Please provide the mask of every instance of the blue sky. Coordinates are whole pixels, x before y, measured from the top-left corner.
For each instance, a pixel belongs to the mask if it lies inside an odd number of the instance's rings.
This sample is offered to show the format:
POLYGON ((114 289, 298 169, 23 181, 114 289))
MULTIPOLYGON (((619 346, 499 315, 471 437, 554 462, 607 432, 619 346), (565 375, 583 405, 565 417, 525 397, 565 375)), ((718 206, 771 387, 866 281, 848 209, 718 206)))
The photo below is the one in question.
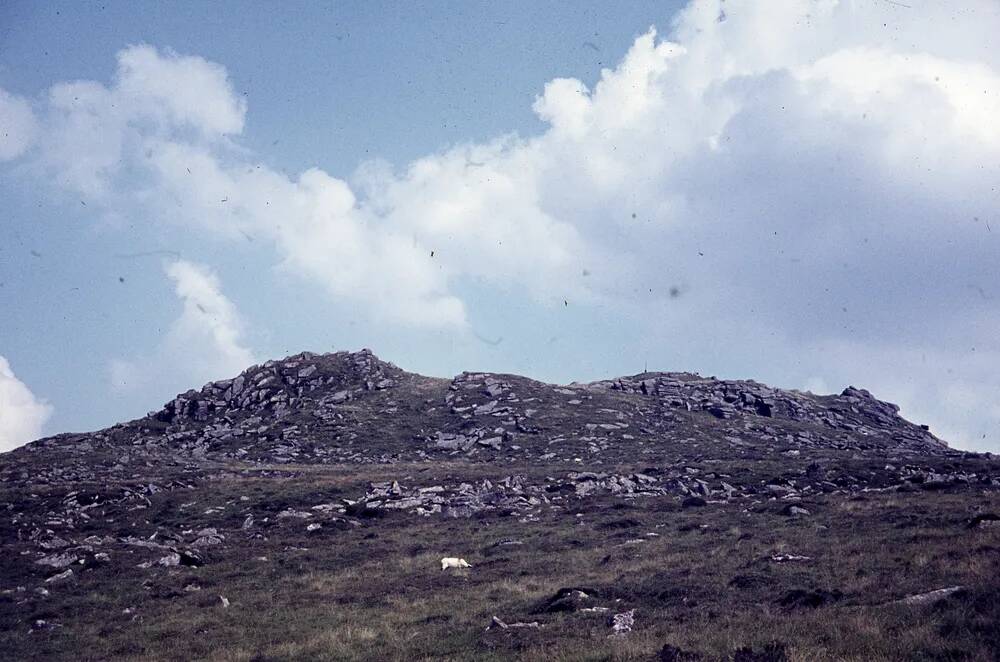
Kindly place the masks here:
POLYGON ((1000 12, 994 3, 786 2, 447 3, 300 3, 282 11, 261 3, 4 3, 0 16, 0 449, 46 434, 99 428, 156 409, 176 392, 234 374, 252 362, 296 352, 367 348, 407 369, 445 377, 465 369, 515 372, 550 381, 586 380, 653 369, 693 371, 827 393, 854 383, 903 406, 903 413, 961 448, 1000 450, 1000 347, 994 331, 1000 314, 998 204, 1000 12))

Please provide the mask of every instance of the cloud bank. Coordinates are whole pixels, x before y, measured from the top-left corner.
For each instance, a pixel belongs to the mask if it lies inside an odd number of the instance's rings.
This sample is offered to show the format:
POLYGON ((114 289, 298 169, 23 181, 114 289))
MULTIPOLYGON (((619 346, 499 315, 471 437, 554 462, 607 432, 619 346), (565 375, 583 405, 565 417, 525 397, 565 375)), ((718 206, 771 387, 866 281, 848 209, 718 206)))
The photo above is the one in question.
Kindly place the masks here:
POLYGON ((785 386, 859 383, 903 405, 903 412, 967 447, 998 448, 1000 386, 998 255, 1000 191, 1000 53, 988 47, 1000 27, 1000 6, 991 1, 922 4, 917 8, 886 2, 696 0, 678 15, 664 39, 651 27, 592 87, 576 79, 550 80, 532 106, 548 128, 536 137, 509 136, 451 147, 397 169, 380 161, 361 165, 349 182, 312 168, 293 178, 267 167, 238 147, 247 109, 218 64, 141 45, 121 50, 113 81, 57 83, 35 107, 9 93, 0 97, 0 117, 16 129, 1 145, 0 156, 22 160, 108 215, 140 211, 158 223, 196 228, 226 242, 250 235, 270 242, 280 267, 324 287, 334 305, 362 307, 377 321, 465 332, 469 310, 458 293, 468 281, 524 294, 538 307, 573 301, 649 328, 649 344, 669 342, 685 353, 758 372, 785 386))
POLYGON ((52 413, 52 407, 36 397, 28 387, 16 377, 5 357, 0 356, 0 452, 9 451, 42 436, 43 425, 52 413))

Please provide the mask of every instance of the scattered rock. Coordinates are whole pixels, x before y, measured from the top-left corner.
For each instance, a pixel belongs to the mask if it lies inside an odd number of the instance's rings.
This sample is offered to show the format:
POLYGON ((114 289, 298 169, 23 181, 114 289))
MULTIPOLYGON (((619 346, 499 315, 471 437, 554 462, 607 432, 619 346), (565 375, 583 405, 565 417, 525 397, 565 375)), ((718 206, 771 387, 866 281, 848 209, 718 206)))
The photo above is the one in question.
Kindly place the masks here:
POLYGON ((59 582, 68 579, 73 576, 74 573, 72 569, 67 569, 62 572, 57 574, 50 577, 45 580, 46 583, 50 583, 59 582))
POLYGON ((497 628, 505 630, 509 629, 528 628, 537 629, 541 627, 540 623, 536 621, 530 622, 520 622, 506 623, 496 616, 492 616, 491 624, 487 628, 487 630, 497 628))
POLYGON ((622 636, 632 631, 635 623, 635 609, 613 615, 610 620, 610 626, 613 632, 612 636, 622 636))
POLYGON ((204 528, 196 533, 197 539, 190 546, 197 548, 218 545, 222 544, 226 537, 218 533, 217 528, 204 528))
POLYGON ((35 564, 40 565, 44 565, 59 569, 68 567, 77 561, 78 557, 74 554, 70 553, 60 553, 46 556, 35 561, 35 564))
POLYGON ((953 586, 939 589, 923 593, 912 595, 897 601, 900 604, 915 606, 923 606, 933 604, 962 590, 963 586, 953 586))
MULTIPOLYGON (((962 490, 978 496, 1000 488, 996 459, 949 451, 924 429, 900 419, 897 408, 853 387, 838 395, 821 396, 686 373, 656 373, 557 388, 512 375, 466 373, 449 382, 407 374, 366 352, 297 356, 248 368, 239 376, 178 395, 158 412, 99 432, 42 439, 0 457, 0 478, 7 500, 0 505, 12 568, 0 600, 67 615, 58 600, 78 592, 51 584, 79 576, 94 580, 143 567, 153 596, 173 598, 198 589, 181 567, 199 567, 206 561, 266 562, 276 571, 307 560, 302 545, 319 548, 324 533, 348 529, 374 546, 390 544, 398 530, 419 517, 481 518, 497 535, 522 535, 515 523, 558 518, 581 533, 554 536, 552 546, 583 546, 592 533, 605 536, 606 564, 660 553, 662 545, 646 531, 659 526, 665 536, 677 526, 664 513, 714 504, 711 512, 685 515, 682 530, 749 538, 760 514, 808 517, 813 503, 858 505, 859 518, 886 491, 948 490, 949 501, 962 490), (319 465, 336 467, 338 478, 329 481, 319 465), (325 480, 303 490, 314 472, 325 480)), ((584 587, 567 587, 537 606, 541 613, 602 614, 617 635, 633 629, 635 612, 584 587)), ((768 564, 807 563, 810 557, 784 553, 754 559, 749 575, 736 575, 729 584, 753 601, 791 575, 809 585, 809 567, 781 569, 768 564)), ((524 531, 524 541, 483 542, 484 569, 517 567, 523 554, 550 546, 533 531, 524 531)), ((770 596, 787 609, 817 608, 841 600, 840 592, 800 589, 770 596)), ((941 521, 978 530, 1000 525, 1000 515, 976 511, 971 501, 941 521)), ((958 592, 957 586, 898 599, 906 605, 931 604, 958 592)), ((994 552, 988 532, 970 533, 982 558, 994 552)), ((697 589, 684 586, 686 606, 709 610, 697 589)), ((920 526, 925 516, 887 514, 896 526, 920 526)), ((660 659, 688 659, 685 651, 664 645, 660 659)), ((539 623, 506 623, 494 617, 495 629, 536 628, 539 623)), ((206 585, 199 604, 214 606, 212 586, 206 585)), ((467 523, 443 520, 439 526, 461 530, 467 523)))
POLYGON ((808 516, 811 514, 809 510, 799 506, 791 504, 789 504, 782 510, 782 514, 787 516, 794 517, 808 516))

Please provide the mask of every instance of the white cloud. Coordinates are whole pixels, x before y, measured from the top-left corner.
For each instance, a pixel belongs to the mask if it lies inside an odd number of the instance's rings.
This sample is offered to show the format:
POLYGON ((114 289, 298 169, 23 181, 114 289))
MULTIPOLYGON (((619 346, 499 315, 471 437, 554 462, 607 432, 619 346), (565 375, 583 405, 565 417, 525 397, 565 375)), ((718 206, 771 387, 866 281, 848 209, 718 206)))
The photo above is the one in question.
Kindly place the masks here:
POLYGON ((862 385, 877 395, 900 405, 902 415, 913 422, 927 424, 943 439, 960 442, 963 448, 984 451, 997 449, 1000 415, 1000 381, 996 375, 996 367, 1000 365, 1000 352, 994 350, 955 352, 929 343, 917 345, 886 343, 862 343, 846 338, 825 342, 821 352, 813 349, 814 365, 823 371, 828 381, 838 384, 838 391, 848 384, 862 385))
POLYGON ((172 323, 162 342, 152 354, 127 360, 118 358, 110 364, 111 384, 120 395, 147 392, 162 398, 195 385, 234 376, 255 362, 254 356, 243 340, 244 324, 235 306, 222 292, 218 277, 206 267, 183 260, 178 260, 164 266, 166 273, 173 283, 176 295, 182 304, 182 312, 172 323))
MULTIPOLYGON (((103 202, 112 208, 121 206, 126 193, 124 182, 150 154, 153 141, 195 141, 217 148, 230 135, 241 133, 244 125, 245 102, 234 93, 224 68, 203 58, 158 51, 150 45, 129 46, 118 53, 116 74, 110 87, 94 81, 77 81, 57 83, 48 90, 37 167, 61 185, 88 202, 103 202)), ((131 194, 142 196, 141 188, 131 194)))
POLYGON ((198 362, 205 370, 214 374, 236 374, 252 364, 254 359, 250 351, 242 345, 242 323, 235 307, 222 293, 217 277, 205 267, 179 259, 167 266, 167 274, 175 285, 175 293, 183 303, 183 313, 173 324, 168 334, 167 344, 171 354, 179 354, 202 348, 205 356, 198 362))
POLYGON ((378 320, 466 330, 469 312, 457 293, 467 281, 527 292, 542 307, 565 299, 602 305, 630 325, 647 324, 653 337, 760 368, 789 385, 856 383, 904 404, 904 410, 972 443, 973 429, 1000 430, 999 412, 982 404, 963 409, 973 393, 994 393, 1000 384, 1000 349, 989 325, 1000 318, 994 290, 1000 202, 1000 53, 989 46, 1000 27, 1000 6, 988 0, 922 4, 918 10, 887 2, 695 0, 676 19, 666 40, 651 29, 637 38, 618 66, 603 70, 594 86, 565 77, 548 83, 532 107, 550 127, 536 137, 503 136, 485 143, 453 146, 394 171, 383 163, 364 164, 349 184, 314 168, 292 178, 255 161, 231 141, 242 131, 245 110, 219 65, 137 46, 122 51, 114 83, 78 82, 53 86, 44 118, 40 164, 65 186, 100 203, 109 214, 135 209, 164 224, 185 224, 227 241, 246 233, 270 241, 282 268, 322 285, 334 301, 366 309, 378 320), (665 296, 671 285, 683 286, 676 302, 665 296))
POLYGON ((41 437, 43 426, 52 413, 52 407, 44 401, 37 398, 26 385, 16 377, 5 357, 0 356, 0 452, 5 452, 41 437))
POLYGON ((34 141, 38 129, 36 120, 30 106, 26 100, 0 89, 0 162, 10 160, 18 157, 26 151, 34 141))
POLYGON ((125 104, 131 115, 156 118, 162 125, 189 126, 209 137, 237 134, 243 131, 246 108, 243 100, 235 96, 225 68, 199 57, 181 56, 171 52, 162 54, 147 44, 128 48, 118 53, 118 72, 114 93, 118 101, 125 104))

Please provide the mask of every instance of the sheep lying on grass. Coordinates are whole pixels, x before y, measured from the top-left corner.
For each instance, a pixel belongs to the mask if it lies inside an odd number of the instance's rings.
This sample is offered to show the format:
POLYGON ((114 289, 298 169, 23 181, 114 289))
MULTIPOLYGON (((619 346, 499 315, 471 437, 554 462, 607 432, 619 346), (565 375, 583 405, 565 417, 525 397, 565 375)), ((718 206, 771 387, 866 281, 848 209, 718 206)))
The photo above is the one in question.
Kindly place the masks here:
POLYGON ((465 560, 461 558, 451 557, 446 557, 441 559, 442 571, 452 568, 460 569, 463 568, 471 568, 471 565, 465 560))

